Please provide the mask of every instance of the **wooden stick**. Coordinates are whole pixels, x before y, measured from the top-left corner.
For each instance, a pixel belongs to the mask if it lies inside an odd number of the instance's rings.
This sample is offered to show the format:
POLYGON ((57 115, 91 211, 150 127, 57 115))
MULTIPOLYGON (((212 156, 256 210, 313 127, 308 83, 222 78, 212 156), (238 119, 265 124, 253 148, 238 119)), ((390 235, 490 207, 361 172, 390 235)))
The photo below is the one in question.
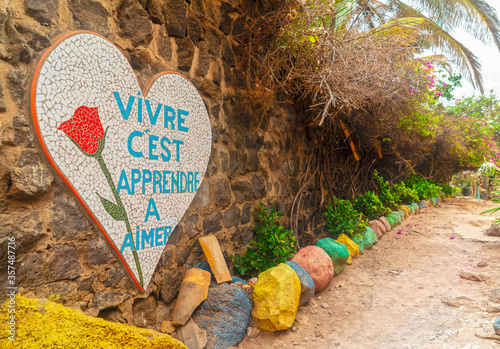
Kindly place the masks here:
POLYGON ((343 122, 343 121, 339 119, 341 125, 343 129, 345 135, 348 140, 353 154, 356 161, 360 161, 360 159, 359 154, 358 154, 353 141, 350 137, 350 132, 346 126, 343 122))

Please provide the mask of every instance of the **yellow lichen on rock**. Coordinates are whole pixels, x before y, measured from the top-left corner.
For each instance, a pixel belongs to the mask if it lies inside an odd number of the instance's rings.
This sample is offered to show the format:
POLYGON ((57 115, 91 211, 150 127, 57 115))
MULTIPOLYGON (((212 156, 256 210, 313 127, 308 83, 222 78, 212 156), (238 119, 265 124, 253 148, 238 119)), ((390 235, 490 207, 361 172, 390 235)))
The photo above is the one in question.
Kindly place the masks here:
POLYGON ((352 258, 355 257, 359 256, 359 245, 358 245, 346 235, 345 234, 341 234, 337 239, 336 241, 346 246, 349 252, 349 257, 347 261, 348 265, 352 263, 352 258))
POLYGON ((85 315, 81 311, 75 310, 45 299, 32 299, 17 295, 15 299, 15 342, 9 339, 10 334, 7 330, 11 329, 8 323, 12 314, 8 312, 9 301, 3 304, 0 310, 0 348, 41 349, 51 348, 106 349, 136 348, 147 349, 187 349, 181 342, 167 335, 150 330, 137 328, 129 325, 110 322, 100 318, 96 318, 85 315))
POLYGON ((253 292, 253 301, 255 306, 252 311, 252 315, 257 327, 263 330, 271 332, 288 329, 293 325, 299 305, 301 290, 301 284, 296 272, 289 266, 283 263, 260 274, 253 292))

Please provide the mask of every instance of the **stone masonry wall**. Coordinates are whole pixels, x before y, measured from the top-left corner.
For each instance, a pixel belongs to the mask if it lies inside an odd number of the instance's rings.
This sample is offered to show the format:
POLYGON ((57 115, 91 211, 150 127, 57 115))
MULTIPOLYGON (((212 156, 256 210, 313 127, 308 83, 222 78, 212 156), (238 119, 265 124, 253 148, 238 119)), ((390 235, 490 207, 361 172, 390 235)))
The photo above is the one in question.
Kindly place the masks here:
MULTIPOLYGON (((52 294, 60 295, 62 304, 83 310, 87 314, 144 327, 158 329, 162 321, 168 319, 186 268, 205 260, 197 238, 206 234, 216 234, 227 261, 232 268, 230 254, 242 253, 246 244, 253 238, 254 211, 259 202, 274 206, 288 214, 307 156, 306 137, 293 107, 273 105, 266 108, 256 105, 249 110, 242 105, 247 86, 237 58, 238 43, 237 36, 243 32, 245 21, 258 15, 261 5, 253 0, 4 0, 0 10, 0 267, 0 285, 6 285, 7 238, 15 235, 17 243, 17 281, 19 292, 27 296, 46 297, 52 294), (119 47, 129 60, 143 88, 149 78, 161 71, 180 71, 192 81, 200 92, 210 114, 213 136, 212 152, 207 173, 192 204, 170 238, 148 289, 142 294, 136 290, 97 229, 65 185, 53 172, 39 148, 32 129, 29 100, 31 81, 35 67, 43 53, 60 35, 75 30, 91 30, 103 35, 119 47)), ((286 217, 282 224, 288 225, 286 217)))

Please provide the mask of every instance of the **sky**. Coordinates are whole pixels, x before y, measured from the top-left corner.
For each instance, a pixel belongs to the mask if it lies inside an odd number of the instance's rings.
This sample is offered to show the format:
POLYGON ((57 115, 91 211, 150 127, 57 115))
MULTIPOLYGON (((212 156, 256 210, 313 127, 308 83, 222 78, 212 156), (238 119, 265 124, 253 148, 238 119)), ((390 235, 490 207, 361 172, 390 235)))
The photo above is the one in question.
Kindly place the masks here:
MULTIPOLYGON (((456 30, 452 35, 456 39, 473 52, 474 52, 481 62, 482 66, 482 72, 485 90, 486 95, 490 90, 493 89, 495 94, 500 98, 500 51, 492 46, 486 46, 478 40, 469 35, 462 30, 456 30)), ((473 94, 479 95, 480 94, 479 90, 475 90, 472 85, 462 79, 462 88, 457 88, 453 93, 456 99, 465 96, 469 96, 473 94)), ((497 10, 497 14, 500 18, 500 0, 487 0, 485 1, 497 10)))

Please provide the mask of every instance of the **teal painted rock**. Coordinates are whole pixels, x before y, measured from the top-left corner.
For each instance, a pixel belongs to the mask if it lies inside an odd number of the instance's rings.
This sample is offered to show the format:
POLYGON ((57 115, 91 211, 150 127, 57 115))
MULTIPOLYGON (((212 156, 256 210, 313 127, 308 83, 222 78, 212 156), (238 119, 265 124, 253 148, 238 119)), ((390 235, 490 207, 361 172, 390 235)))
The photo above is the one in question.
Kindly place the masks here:
POLYGON ((405 218, 405 212, 403 210, 399 210, 398 212, 401 218, 401 220, 402 222, 405 218))
POLYGON ((311 277, 297 262, 293 261, 288 261, 284 263, 291 267, 295 271, 299 278, 301 285, 301 293, 300 298, 299 305, 303 305, 307 303, 314 296, 315 290, 315 283, 311 277))
POLYGON ((495 332, 498 335, 500 335, 500 315, 495 321, 493 324, 495 332))
POLYGON ((413 206, 411 205, 405 205, 410 209, 410 213, 413 214, 415 211, 413 206))
POLYGON ((364 253, 364 243, 363 236, 360 234, 356 234, 352 239, 359 247, 359 253, 360 255, 364 253))
POLYGON ((419 204, 420 209, 425 208, 427 207, 426 203, 423 201, 422 200, 419 204))
POLYGON ((413 207, 415 212, 418 212, 419 211, 419 207, 417 203, 413 203, 411 204, 413 207))
MULTIPOLYGON (((373 235, 367 230, 361 234, 363 236, 364 248, 367 249, 371 249, 374 243, 373 240, 373 235)), ((373 233, 373 230, 372 231, 373 233)))
POLYGON ((328 254, 332 261, 334 269, 334 275, 337 275, 341 273, 345 267, 347 261, 349 257, 349 252, 346 246, 342 244, 338 243, 338 242, 331 238, 324 238, 317 242, 316 246, 321 248, 328 254))

